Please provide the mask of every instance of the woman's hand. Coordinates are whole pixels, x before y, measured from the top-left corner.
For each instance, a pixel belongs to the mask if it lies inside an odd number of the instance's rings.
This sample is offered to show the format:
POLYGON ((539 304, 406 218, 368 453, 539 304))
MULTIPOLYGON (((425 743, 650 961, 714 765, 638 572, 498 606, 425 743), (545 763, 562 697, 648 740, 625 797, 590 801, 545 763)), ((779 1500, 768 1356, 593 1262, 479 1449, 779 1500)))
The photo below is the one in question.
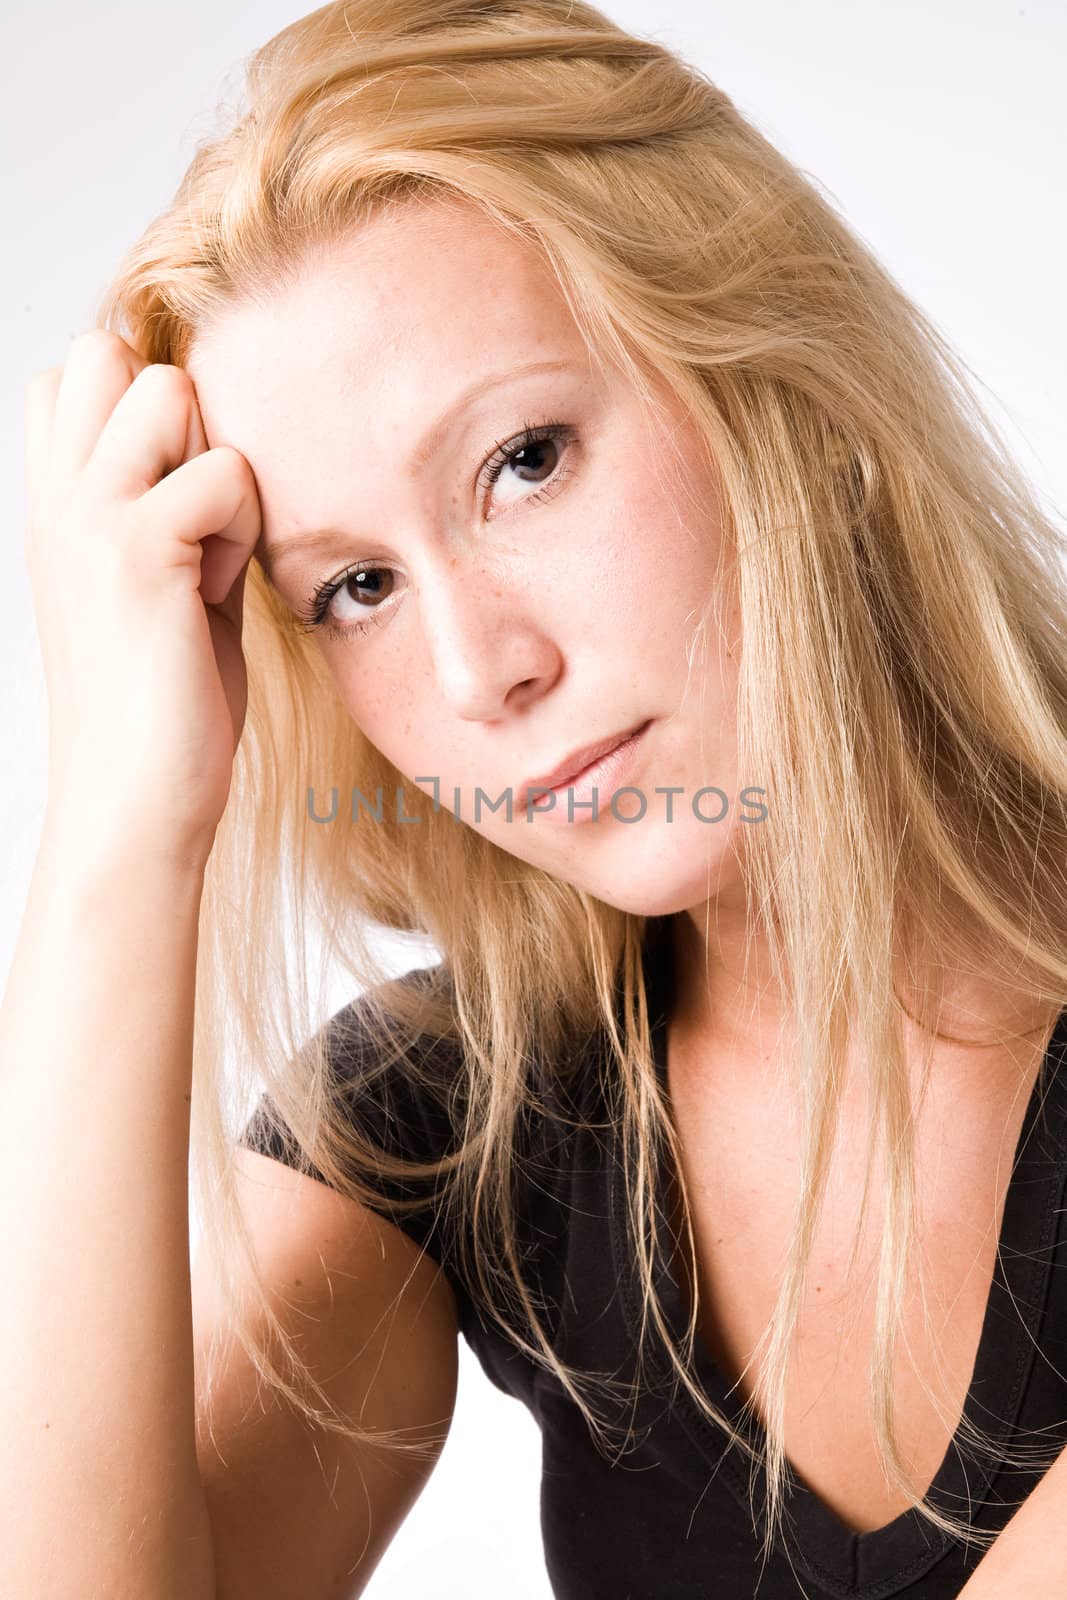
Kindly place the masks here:
POLYGON ((34 375, 26 391, 27 467, 30 506, 25 545, 49 700, 49 801, 90 845, 139 842, 165 854, 207 858, 229 791, 233 759, 246 716, 247 680, 241 641, 244 578, 262 527, 258 494, 249 462, 231 447, 208 448, 192 378, 177 366, 147 363, 117 334, 95 328, 73 340, 65 364, 34 375))

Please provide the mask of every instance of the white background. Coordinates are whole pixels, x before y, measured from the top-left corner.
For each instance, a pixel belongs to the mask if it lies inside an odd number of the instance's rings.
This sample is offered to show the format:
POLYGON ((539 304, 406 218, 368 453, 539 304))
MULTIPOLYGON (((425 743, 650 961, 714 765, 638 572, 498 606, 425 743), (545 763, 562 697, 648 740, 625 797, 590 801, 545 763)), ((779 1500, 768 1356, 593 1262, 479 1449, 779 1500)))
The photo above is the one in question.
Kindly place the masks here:
MULTIPOLYGON (((602 8, 630 30, 666 42, 716 80, 773 142, 826 188, 840 209, 968 362, 1021 465, 1052 508, 1067 508, 1067 331, 1062 304, 1065 250, 1063 65, 1067 57, 1067 0, 895 0, 656 0, 618 0, 602 8)), ((0 392, 0 473, 6 506, 0 538, 0 682, 4 684, 0 773, 0 972, 7 975, 45 802, 47 705, 24 559, 23 392, 32 372, 63 361, 71 337, 91 323, 95 301, 125 246, 168 201, 220 98, 232 99, 243 56, 301 13, 283 0, 189 0, 179 9, 130 0, 87 6, 57 0, 11 13, 5 28, 6 85, 0 101, 0 146, 6 154, 5 217, 8 243, 2 257, 5 376, 0 392)), ((371 1597, 512 1595, 515 1600, 549 1600, 538 1523, 539 1436, 527 1411, 491 1386, 463 1342, 456 1418, 440 1464, 366 1589, 371 1597)))

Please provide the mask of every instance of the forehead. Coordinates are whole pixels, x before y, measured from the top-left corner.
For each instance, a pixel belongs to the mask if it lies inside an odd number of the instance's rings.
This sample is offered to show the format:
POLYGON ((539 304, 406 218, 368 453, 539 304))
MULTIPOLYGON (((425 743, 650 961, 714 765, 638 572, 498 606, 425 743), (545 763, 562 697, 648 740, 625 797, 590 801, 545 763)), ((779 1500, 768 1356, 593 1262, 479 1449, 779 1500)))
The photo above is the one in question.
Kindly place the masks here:
POLYGON ((308 251, 289 280, 274 291, 230 305, 195 340, 187 364, 197 388, 206 427, 216 442, 273 438, 282 429, 306 430, 326 407, 344 405, 384 427, 433 416, 459 390, 512 361, 563 360, 589 371, 590 355, 553 273, 532 245, 509 234, 470 205, 410 202, 382 212, 341 239, 308 251))
POLYGON ((335 243, 308 252, 287 281, 271 293, 231 305, 195 340, 187 365, 195 384, 209 446, 230 445, 245 456, 255 472, 263 513, 262 551, 284 535, 331 525, 389 527, 397 510, 396 495, 417 481, 417 445, 434 446, 441 461, 450 462, 464 422, 480 434, 478 445, 510 426, 510 414, 592 400, 604 381, 600 362, 595 365, 554 276, 533 247, 498 227, 472 207, 417 203, 384 212, 335 243), (540 366, 544 375, 495 385, 463 407, 446 431, 435 426, 466 395, 495 377, 540 366))

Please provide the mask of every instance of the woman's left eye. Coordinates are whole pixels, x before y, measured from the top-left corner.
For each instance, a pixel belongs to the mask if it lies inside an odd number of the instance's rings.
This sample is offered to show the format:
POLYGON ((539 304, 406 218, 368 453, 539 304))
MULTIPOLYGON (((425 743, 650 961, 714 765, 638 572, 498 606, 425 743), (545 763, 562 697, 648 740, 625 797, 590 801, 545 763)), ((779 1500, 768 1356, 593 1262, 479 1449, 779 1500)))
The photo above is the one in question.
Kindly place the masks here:
POLYGON ((541 487, 535 494, 521 494, 517 497, 526 502, 542 500, 550 487, 553 493, 567 474, 559 472, 559 462, 564 452, 562 447, 573 443, 575 431, 570 425, 550 422, 537 427, 526 424, 522 433, 516 438, 497 446, 496 452, 487 461, 483 474, 486 485, 492 489, 498 486, 506 469, 516 467, 524 473, 533 473, 533 478, 523 477, 511 480, 521 483, 533 482, 541 487))
MULTIPOLYGON (((310 633, 321 629, 331 638, 341 640, 363 633, 385 619, 376 612, 388 612, 389 607, 367 604, 374 596, 373 584, 394 569, 372 566, 361 562, 317 587, 300 613, 299 630, 310 633), (363 619, 338 623, 331 619, 330 610, 335 596, 350 598, 347 591, 351 583, 357 583, 360 597, 354 607, 365 612, 363 619)), ((507 468, 516 467, 520 472, 534 474, 513 481, 538 484, 536 492, 517 496, 522 503, 536 502, 556 492, 569 475, 569 468, 560 469, 560 460, 567 454, 561 447, 574 444, 577 430, 569 424, 549 422, 536 427, 527 423, 520 435, 504 443, 498 443, 494 454, 486 461, 481 475, 484 485, 491 490, 498 487, 507 468)))

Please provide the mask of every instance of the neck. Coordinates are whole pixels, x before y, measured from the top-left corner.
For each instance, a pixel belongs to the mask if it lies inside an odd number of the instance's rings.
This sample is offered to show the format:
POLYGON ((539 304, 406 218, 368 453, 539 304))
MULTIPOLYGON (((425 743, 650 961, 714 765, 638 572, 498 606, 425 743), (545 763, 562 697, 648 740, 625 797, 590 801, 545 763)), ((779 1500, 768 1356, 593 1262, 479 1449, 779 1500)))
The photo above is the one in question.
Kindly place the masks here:
MULTIPOLYGON (((792 1031, 792 1005, 775 975, 768 934, 750 930, 746 907, 720 899, 673 917, 670 930, 675 983, 674 1020, 688 1035, 743 1046, 760 1056, 792 1031)), ((1018 960, 1012 952, 998 954, 975 938, 960 933, 943 959, 930 959, 922 970, 909 956, 898 961, 894 989, 905 1016, 905 1032, 918 1040, 925 1036, 921 1018, 930 1023, 942 1042, 968 1049, 1003 1049, 1016 1040, 1024 1050, 1039 1040, 1046 1046, 1063 1007, 1047 1000, 1011 973, 1018 960)))

